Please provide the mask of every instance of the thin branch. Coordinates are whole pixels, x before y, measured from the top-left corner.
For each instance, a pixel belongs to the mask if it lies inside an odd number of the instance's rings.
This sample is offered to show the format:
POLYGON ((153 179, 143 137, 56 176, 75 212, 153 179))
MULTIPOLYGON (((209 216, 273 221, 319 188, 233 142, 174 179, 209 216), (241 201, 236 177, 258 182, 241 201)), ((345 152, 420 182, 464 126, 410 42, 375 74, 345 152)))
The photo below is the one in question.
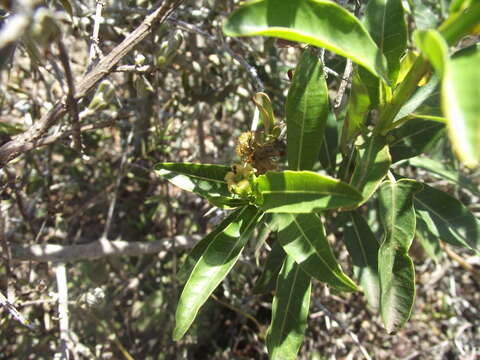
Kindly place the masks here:
MULTIPOLYGON (((109 256, 138 256, 157 253, 170 250, 171 245, 170 238, 166 238, 151 242, 143 242, 123 241, 119 240, 115 241, 105 241, 99 240, 84 244, 74 245, 60 245, 52 244, 36 245, 10 244, 11 261, 23 261, 44 262, 53 261, 66 263, 84 260, 90 260, 97 259, 109 256)), ((179 235, 172 238, 175 240, 175 246, 181 248, 191 248, 195 242, 202 238, 198 235, 185 236, 179 235)))
POLYGON ((75 86, 71 69, 70 64, 68 53, 65 47, 61 38, 58 38, 58 45, 60 56, 60 60, 64 68, 66 80, 68 88, 67 99, 67 106, 70 111, 73 133, 74 144, 74 148, 81 154, 82 146, 81 131, 79 115, 77 102, 74 97, 75 97, 75 86))
POLYGON ((68 348, 69 340, 69 326, 68 303, 68 298, 67 275, 65 263, 57 263, 55 266, 55 270, 58 294, 58 308, 59 320, 60 340, 59 347, 60 359, 65 360, 69 360, 69 352, 68 348))
POLYGON ((88 61, 88 65, 89 67, 92 63, 97 54, 96 51, 96 46, 98 45, 99 39, 98 34, 99 36, 99 32, 100 22, 102 17, 101 13, 102 13, 103 6, 106 4, 101 0, 97 0, 96 3, 96 11, 94 20, 94 24, 92 38, 92 44, 91 44, 89 56, 88 61))
MULTIPOLYGON (((84 76, 76 87, 75 100, 79 100, 89 93, 94 88, 96 84, 114 70, 119 61, 152 32, 154 26, 163 23, 173 10, 178 7, 183 0, 165 0, 149 15, 144 20, 141 24, 107 55, 100 60, 93 69, 84 76)), ((63 97, 42 118, 34 123, 28 130, 14 138, 0 147, 0 169, 6 164, 24 153, 36 148, 41 140, 46 134, 67 112, 67 98, 63 97)))

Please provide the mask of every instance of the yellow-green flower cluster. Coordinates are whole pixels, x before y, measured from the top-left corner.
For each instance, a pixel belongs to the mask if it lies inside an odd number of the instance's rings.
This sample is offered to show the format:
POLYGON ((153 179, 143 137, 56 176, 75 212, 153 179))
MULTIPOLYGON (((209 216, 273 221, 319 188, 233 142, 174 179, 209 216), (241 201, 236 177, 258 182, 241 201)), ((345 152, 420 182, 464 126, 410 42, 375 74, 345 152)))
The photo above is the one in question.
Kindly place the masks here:
POLYGON ((242 164, 236 164, 232 165, 232 170, 225 175, 225 179, 227 183, 229 191, 244 198, 249 197, 252 193, 251 181, 252 181, 255 173, 255 169, 248 163, 242 164))

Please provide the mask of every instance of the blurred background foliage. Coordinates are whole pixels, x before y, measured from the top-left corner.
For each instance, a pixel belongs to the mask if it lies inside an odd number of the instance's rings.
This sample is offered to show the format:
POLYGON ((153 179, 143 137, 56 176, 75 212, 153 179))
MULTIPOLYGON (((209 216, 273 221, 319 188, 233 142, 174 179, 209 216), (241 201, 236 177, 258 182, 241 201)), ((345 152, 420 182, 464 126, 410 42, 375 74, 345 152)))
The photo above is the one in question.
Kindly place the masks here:
MULTIPOLYGON (((50 132, 63 135, 46 145, 24 155, 0 170, 0 192, 4 242, 11 244, 83 244, 101 239, 154 242, 163 238, 169 250, 138 257, 112 257, 68 264, 69 310, 75 359, 266 359, 263 335, 270 321, 271 295, 253 296, 252 289, 266 254, 256 254, 256 241, 263 241, 269 232, 256 234, 238 266, 217 290, 183 341, 175 343, 171 340, 176 303, 182 286, 175 273, 195 239, 207 233, 223 216, 223 212, 155 177, 151 169, 156 162, 179 161, 232 164, 236 137, 250 127, 254 106, 251 99, 262 82, 265 92, 270 96, 278 119, 283 120, 285 98, 289 83, 288 71, 295 67, 300 50, 267 38, 226 39, 220 29, 222 22, 240 1, 187 1, 153 34, 120 62, 125 68, 112 74, 79 106, 81 125, 93 128, 82 132, 82 151, 76 150, 68 133, 71 125, 66 118, 50 132), (172 238, 183 234, 189 241, 179 246, 172 238), (92 294, 94 301, 85 301, 92 294)), ((460 263, 438 254, 437 263, 418 245, 413 248, 418 274, 418 295, 413 317, 401 333, 389 337, 360 294, 335 294, 322 284, 315 284, 307 333, 301 353, 304 359, 360 359, 359 342, 376 359, 469 359, 480 347, 479 283, 473 272, 464 272, 460 263)), ((0 144, 28 128, 67 91, 57 46, 50 41, 40 25, 44 18, 35 17, 29 33, 0 57, 0 144)), ((58 340, 55 277, 50 263, 4 261, 0 269, 0 289, 13 288, 17 307, 37 328, 34 332, 22 326, 0 308, 0 359, 51 359, 56 351, 58 340)), ((39 4, 58 27, 69 54, 75 80, 86 72, 96 4, 94 0, 52 0, 39 4)), ((106 54, 139 24, 154 4, 146 0, 106 0, 97 47, 106 54)), ((442 1, 424 1, 423 20, 433 21, 442 17, 442 1)), ((344 230, 331 227, 330 237, 334 250, 347 265, 347 254, 341 242, 336 240, 344 230)), ((450 188, 474 211, 479 211, 478 199, 459 188, 450 188)), ((326 53, 326 66, 341 74, 345 66, 344 60, 326 53)), ((447 143, 440 139, 432 150, 437 156, 452 158, 447 143)), ((329 89, 338 89, 340 79, 329 74, 329 89)), ((3 16, 16 9, 2 0, 3 16)), ((466 255, 467 262, 479 267, 480 261, 466 255)), ((355 2, 341 2, 353 11, 355 2)))

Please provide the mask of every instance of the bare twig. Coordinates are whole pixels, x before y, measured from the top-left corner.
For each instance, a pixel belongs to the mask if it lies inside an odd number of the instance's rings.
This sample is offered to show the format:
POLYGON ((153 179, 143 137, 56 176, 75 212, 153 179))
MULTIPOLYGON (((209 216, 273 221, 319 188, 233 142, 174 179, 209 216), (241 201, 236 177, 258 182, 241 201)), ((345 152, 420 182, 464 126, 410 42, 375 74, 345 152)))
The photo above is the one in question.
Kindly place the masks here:
MULTIPOLYGON (((36 245, 10 244, 11 261, 23 261, 46 262, 50 261, 65 262, 65 263, 83 260, 91 260, 111 256, 139 256, 147 254, 159 253, 163 251, 167 251, 171 248, 170 237, 152 242, 109 241, 107 242, 99 240, 79 245, 58 245, 54 244, 36 245)), ((179 235, 172 238, 175 240, 175 246, 179 248, 191 248, 195 242, 202 238, 198 235, 185 236, 179 235)))
POLYGON ((99 39, 98 37, 99 33, 100 22, 102 17, 102 15, 101 15, 103 7, 106 4, 101 0, 97 0, 96 3, 96 11, 94 20, 94 24, 92 38, 92 44, 91 44, 89 56, 88 61, 88 65, 89 67, 96 56, 96 46, 98 45, 99 39))
POLYGON ((74 148, 80 153, 82 149, 81 129, 77 103, 75 99, 75 86, 71 69, 70 64, 68 53, 65 47, 61 38, 58 38, 58 45, 60 56, 60 60, 64 68, 66 80, 68 88, 67 99, 67 106, 70 111, 73 133, 74 144, 74 148))
MULTIPOLYGON (((122 58, 151 33, 154 26, 163 23, 169 15, 184 0, 165 0, 149 15, 144 20, 140 25, 107 55, 100 60, 93 69, 84 76, 76 87, 75 100, 81 99, 93 89, 97 83, 111 72, 122 58)), ((54 105, 52 109, 45 114, 42 118, 34 123, 28 130, 21 134, 16 136, 10 141, 0 147, 0 168, 10 161, 27 152, 38 147, 41 140, 51 128, 68 112, 66 97, 64 97, 54 105)))
POLYGON ((346 90, 353 68, 351 59, 347 59, 347 62, 345 68, 339 88, 334 102, 334 106, 335 108, 339 108, 342 102, 344 94, 346 90))
POLYGON ((55 270, 58 294, 58 310, 59 318, 60 340, 59 347, 60 359, 65 360, 69 360, 69 352, 68 348, 69 340, 69 326, 68 303, 68 297, 67 276, 65 263, 57 263, 55 266, 55 270))

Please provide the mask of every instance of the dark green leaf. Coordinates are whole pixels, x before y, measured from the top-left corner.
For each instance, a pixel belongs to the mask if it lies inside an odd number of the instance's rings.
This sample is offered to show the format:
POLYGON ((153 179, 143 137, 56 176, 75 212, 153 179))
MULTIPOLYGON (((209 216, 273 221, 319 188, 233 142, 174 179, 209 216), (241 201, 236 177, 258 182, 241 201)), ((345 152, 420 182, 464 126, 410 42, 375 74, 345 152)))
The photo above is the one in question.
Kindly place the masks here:
POLYGON ((370 0, 365 11, 365 18, 364 22, 367 29, 381 51, 385 56, 387 60, 389 79, 392 84, 395 84, 400 66, 400 58, 405 52, 407 41, 407 28, 401 0, 370 0))
POLYGON ((247 206, 240 210, 237 218, 230 223, 226 228, 213 239, 198 261, 193 269, 180 297, 176 312, 176 323, 173 337, 175 341, 181 339, 194 320, 200 308, 236 263, 251 233, 262 214, 255 206, 247 206))
POLYGON ((364 27, 357 18, 340 6, 330 1, 318 0, 299 0, 295 1, 273 0, 259 0, 250 2, 241 7, 232 14, 224 26, 225 34, 232 36, 249 36, 260 35, 278 37, 293 41, 304 42, 318 47, 322 47, 346 57, 363 66, 371 72, 386 79, 386 60, 364 27))
POLYGON ((445 124, 435 121, 416 118, 406 122, 401 126, 389 132, 388 139, 390 147, 389 147, 393 163, 406 159, 414 157, 422 153, 428 152, 436 143, 441 136, 445 134, 445 124))
POLYGON ((444 192, 423 184, 423 190, 415 195, 415 207, 418 214, 425 222, 430 232, 451 245, 467 247, 480 253, 480 222, 461 202, 444 192))
POLYGON ((323 133, 323 137, 322 144, 320 152, 320 162, 325 170, 330 174, 334 173, 336 166, 336 158, 338 151, 338 125, 337 120, 334 113, 330 112, 327 117, 326 127, 323 133))
POLYGON ((407 179, 402 179, 397 182, 385 181, 379 189, 379 210, 384 230, 384 238, 379 250, 378 265, 380 280, 380 306, 382 318, 387 331, 391 333, 402 327, 409 318, 412 310, 415 297, 415 274, 413 264, 408 252, 414 237, 416 225, 416 219, 413 204, 413 197, 422 187, 420 183, 407 179))
POLYGON ((428 256, 434 260, 438 264, 440 261, 443 251, 440 246, 440 240, 438 236, 436 236, 430 232, 427 225, 421 217, 417 215, 415 239, 418 241, 428 256))
POLYGON ((328 91, 323 70, 323 66, 318 57, 312 50, 307 49, 303 54, 296 68, 292 83, 288 93, 286 105, 287 137, 287 151, 289 167, 292 170, 311 170, 318 157, 328 114, 330 110, 328 96, 328 91))
POLYGON ((184 190, 193 192, 206 198, 211 198, 213 203, 220 204, 224 203, 227 205, 231 202, 239 201, 236 199, 232 199, 232 195, 228 190, 227 184, 224 178, 227 172, 231 171, 230 167, 221 165, 186 163, 160 163, 155 165, 154 169, 157 175, 164 177, 173 184, 184 190))
POLYGON ((365 220, 359 213, 354 211, 344 213, 346 222, 344 238, 347 249, 352 259, 355 274, 359 281, 360 285, 364 292, 369 304, 376 310, 379 306, 380 292, 379 288, 378 259, 379 244, 368 224, 365 220))
POLYGON ((297 354, 303 340, 306 327, 309 309, 311 289, 311 282, 310 278, 292 258, 287 257, 284 263, 278 278, 276 293, 272 305, 272 321, 267 333, 267 337, 266 341, 270 360, 293 360, 297 358, 297 354))
POLYGON ((271 252, 269 253, 264 266, 262 274, 256 282, 254 287, 252 290, 254 294, 268 293, 274 290, 276 281, 281 268, 284 262, 286 255, 282 247, 277 240, 272 246, 271 252))
POLYGON ((464 176, 456 169, 450 169, 444 164, 438 161, 434 160, 424 157, 416 157, 409 160, 409 165, 426 170, 432 175, 465 189, 478 196, 480 196, 480 190, 478 186, 473 181, 468 178, 464 176))
POLYGON ((258 202, 261 209, 267 212, 286 213, 300 213, 319 212, 324 210, 348 206, 353 206, 361 200, 361 196, 357 191, 347 184, 336 179, 308 171, 285 171, 281 172, 268 172, 264 175, 259 176, 257 180, 257 190, 259 194, 258 202))
POLYGON ((224 231, 227 226, 233 221, 237 219, 239 215, 244 209, 237 209, 230 214, 218 225, 209 233, 201 240, 195 245, 188 255, 184 262, 182 266, 179 270, 177 274, 177 279, 181 282, 185 282, 190 275, 194 267, 204 252, 217 235, 224 231))
MULTIPOLYGON (((368 90, 365 82, 360 77, 359 72, 359 68, 357 67, 352 76, 352 85, 350 95, 348 102, 347 113, 343 126, 342 135, 342 147, 346 149, 346 145, 360 133, 368 117, 368 114, 370 110, 371 102, 368 90)), ((377 86, 379 81, 375 81, 377 86)), ((379 79, 374 78, 375 80, 379 79)))
POLYGON ((325 236, 325 230, 318 214, 310 213, 312 214, 275 214, 276 221, 279 225, 279 229, 278 238, 288 256, 293 258, 301 267, 303 271, 320 281, 325 282, 332 286, 344 291, 353 291, 358 290, 355 284, 342 270, 332 252, 328 242, 325 236))
POLYGON ((350 184, 361 192, 363 197, 361 204, 365 203, 374 193, 386 175, 391 165, 391 159, 385 137, 374 135, 368 138, 360 151, 360 155, 358 159, 351 179, 350 184))

